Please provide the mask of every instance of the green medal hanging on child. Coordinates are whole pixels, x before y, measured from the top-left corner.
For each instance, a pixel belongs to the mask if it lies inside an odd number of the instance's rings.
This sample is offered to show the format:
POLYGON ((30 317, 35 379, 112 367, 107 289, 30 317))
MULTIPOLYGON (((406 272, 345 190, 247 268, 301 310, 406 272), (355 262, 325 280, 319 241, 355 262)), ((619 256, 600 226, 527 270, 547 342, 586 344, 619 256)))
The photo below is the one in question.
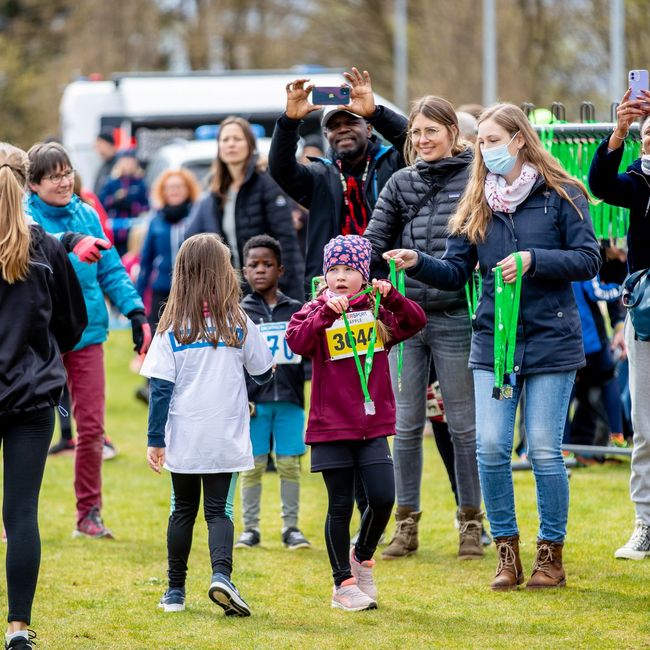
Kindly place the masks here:
POLYGON ((494 378, 493 399, 512 399, 516 380, 514 373, 514 357, 515 353, 523 271, 523 265, 520 253, 516 252, 513 256, 516 263, 517 273, 515 283, 506 284, 503 279, 502 267, 497 267, 493 270, 495 275, 495 289, 494 300, 495 306, 494 319, 494 378))
MULTIPOLYGON (((380 295, 378 290, 375 295, 374 320, 364 365, 362 366, 358 352, 354 335, 352 331, 345 311, 342 312, 342 317, 355 362, 356 367, 360 380, 362 390, 364 397, 364 410, 366 415, 375 415, 376 411, 374 403, 369 393, 368 384, 373 365, 376 340, 377 338, 377 323, 380 301, 380 295)), ((373 290, 372 286, 360 292, 349 298, 350 302, 360 296, 371 293, 373 290)))

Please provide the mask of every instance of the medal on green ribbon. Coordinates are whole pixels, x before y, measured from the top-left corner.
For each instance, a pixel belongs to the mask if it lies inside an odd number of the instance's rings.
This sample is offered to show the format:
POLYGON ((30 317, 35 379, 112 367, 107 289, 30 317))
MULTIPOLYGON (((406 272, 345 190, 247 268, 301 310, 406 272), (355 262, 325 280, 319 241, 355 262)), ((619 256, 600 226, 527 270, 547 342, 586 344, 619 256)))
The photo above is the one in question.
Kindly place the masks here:
POLYGON ((520 253, 516 252, 513 256, 516 263, 517 273, 515 283, 506 284, 503 279, 503 274, 501 266, 493 269, 495 276, 495 287, 494 302, 495 306, 494 319, 494 378, 493 399, 507 399, 512 398, 516 379, 514 375, 514 357, 515 353, 523 271, 523 265, 520 253))
MULTIPOLYGON (((372 328, 367 352, 365 356, 365 362, 362 366, 358 352, 354 335, 352 331, 345 311, 342 312, 342 318, 350 344, 358 373, 364 398, 364 410, 366 415, 375 415, 376 411, 374 403, 369 393, 368 384, 373 365, 376 339, 377 337, 377 320, 379 311, 380 299, 380 295, 377 290, 375 297, 374 316, 375 321, 372 328)), ((371 293, 374 289, 370 287, 360 292, 349 298, 350 302, 360 296, 371 293)))
MULTIPOLYGON (((404 269, 396 270, 396 265, 395 261, 392 257, 389 261, 389 278, 392 285, 401 295, 405 295, 405 273, 404 269)), ((397 350, 397 366, 398 388, 398 392, 401 392, 401 379, 403 363, 403 352, 404 342, 399 342, 397 350)))

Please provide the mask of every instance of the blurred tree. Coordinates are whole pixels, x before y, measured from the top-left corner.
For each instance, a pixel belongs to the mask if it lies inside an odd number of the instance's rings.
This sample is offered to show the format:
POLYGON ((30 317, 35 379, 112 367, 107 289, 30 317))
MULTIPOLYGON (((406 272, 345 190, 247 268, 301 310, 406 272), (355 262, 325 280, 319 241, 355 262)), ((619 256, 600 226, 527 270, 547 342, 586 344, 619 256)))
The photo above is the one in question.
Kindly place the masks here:
MULTIPOLYGON (((377 91, 390 98, 393 93, 393 0, 149 0, 106 2, 102 0, 5 0, 0 3, 0 136, 25 146, 57 131, 59 98, 64 85, 75 75, 98 72, 108 76, 115 71, 166 70, 170 61, 169 38, 186 53, 182 58, 193 69, 287 68, 305 64, 344 69, 354 65, 371 71, 377 91)), ((568 118, 578 118, 577 103, 585 98, 597 103, 600 118, 608 116, 609 0, 497 0, 498 87, 501 100, 549 106, 554 99, 566 102, 568 118)), ((409 95, 415 97, 429 93, 443 95, 456 104, 482 101, 482 3, 477 0, 409 0, 408 5, 409 95)), ((650 44, 644 32, 650 21, 650 1, 626 0, 627 58, 629 67, 644 67, 650 56, 650 44)))

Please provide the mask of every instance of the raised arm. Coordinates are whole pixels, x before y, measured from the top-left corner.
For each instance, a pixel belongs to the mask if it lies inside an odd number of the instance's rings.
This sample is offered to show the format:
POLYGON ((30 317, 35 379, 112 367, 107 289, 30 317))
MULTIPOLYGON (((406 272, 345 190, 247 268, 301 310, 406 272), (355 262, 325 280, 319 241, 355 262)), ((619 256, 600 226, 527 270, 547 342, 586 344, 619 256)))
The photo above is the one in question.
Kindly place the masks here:
POLYGON ((373 127, 377 131, 393 145, 398 151, 402 152, 405 144, 407 126, 408 122, 406 118, 383 106, 376 106, 369 72, 365 70, 361 73, 356 67, 352 67, 350 71, 342 73, 351 86, 349 105, 342 105, 338 108, 352 112, 366 119, 373 127))
POLYGON ((311 201, 313 184, 312 173, 308 165, 303 165, 296 160, 296 153, 299 136, 298 130, 302 120, 310 113, 323 107, 309 103, 308 97, 313 85, 308 83, 309 79, 297 79, 286 85, 287 101, 285 113, 278 119, 273 133, 269 155, 269 169, 272 176, 280 186, 293 198, 305 207, 309 207, 311 201))

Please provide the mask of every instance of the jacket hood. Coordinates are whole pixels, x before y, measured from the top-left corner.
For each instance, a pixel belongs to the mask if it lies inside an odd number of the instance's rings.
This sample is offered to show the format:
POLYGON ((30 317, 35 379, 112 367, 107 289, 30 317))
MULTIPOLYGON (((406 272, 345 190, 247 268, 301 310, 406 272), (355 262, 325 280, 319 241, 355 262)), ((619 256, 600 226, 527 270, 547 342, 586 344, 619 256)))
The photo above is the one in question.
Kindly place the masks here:
POLYGON ((473 151, 468 147, 457 155, 429 162, 419 159, 415 163, 416 170, 423 176, 441 176, 458 170, 469 165, 473 160, 473 151))

